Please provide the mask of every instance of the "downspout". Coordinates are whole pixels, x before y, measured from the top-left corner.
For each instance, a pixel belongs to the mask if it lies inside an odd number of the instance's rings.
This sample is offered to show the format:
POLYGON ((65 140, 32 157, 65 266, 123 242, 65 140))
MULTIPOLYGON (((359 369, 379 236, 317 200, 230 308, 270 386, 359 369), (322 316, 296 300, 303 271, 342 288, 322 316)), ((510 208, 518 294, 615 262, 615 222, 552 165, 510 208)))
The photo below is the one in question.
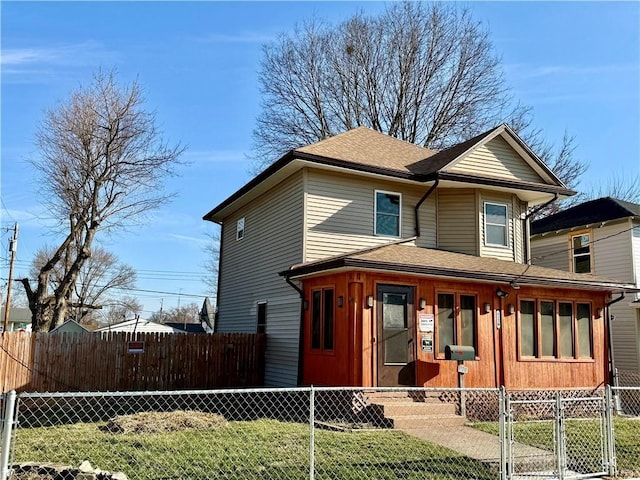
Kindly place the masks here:
POLYGON ((300 310, 299 341, 298 364, 297 381, 297 385, 300 385, 302 380, 303 366, 303 354, 304 340, 303 336, 304 318, 304 291, 297 285, 292 282, 288 276, 285 276, 285 280, 287 284, 288 284, 298 292, 300 296, 300 310))
POLYGON ((607 343, 609 360, 610 380, 610 386, 617 386, 618 381, 617 374, 615 369, 614 356, 612 347, 611 332, 611 316, 609 310, 610 306, 624 299, 625 297, 625 293, 621 291, 620 297, 612 300, 605 305, 606 324, 607 330, 607 343))
POLYGON ((214 222, 220 226, 220 243, 218 255, 218 269, 216 283, 216 301, 214 317, 213 333, 218 333, 218 319, 219 315, 220 295, 220 289, 219 287, 221 284, 220 280, 222 271, 222 258, 224 234, 223 230, 224 226, 222 222, 214 222))
POLYGON ((533 210, 525 215, 524 230, 523 234, 524 238, 524 245, 523 245, 525 252, 524 258, 527 264, 531 264, 530 251, 530 225, 529 218, 537 213, 557 200, 559 195, 554 193, 554 198, 533 210))
POLYGON ((435 183, 431 187, 420 200, 419 200, 414 209, 415 219, 415 236, 420 237, 419 209, 422 204, 431 194, 437 187, 439 183, 439 178, 436 177, 435 183))

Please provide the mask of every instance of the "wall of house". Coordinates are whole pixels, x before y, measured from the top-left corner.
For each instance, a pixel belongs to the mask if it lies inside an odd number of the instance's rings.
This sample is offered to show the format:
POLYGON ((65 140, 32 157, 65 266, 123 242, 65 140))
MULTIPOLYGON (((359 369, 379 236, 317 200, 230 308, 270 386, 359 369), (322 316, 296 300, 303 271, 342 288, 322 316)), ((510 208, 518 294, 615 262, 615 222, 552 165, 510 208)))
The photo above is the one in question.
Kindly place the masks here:
POLYGON ((531 238, 531 263, 533 264, 565 271, 570 271, 570 258, 568 250, 569 246, 568 237, 566 234, 558 235, 551 233, 543 236, 538 235, 531 238))
POLYGON ((451 172, 508 179, 513 180, 540 183, 546 183, 542 179, 514 150, 500 135, 477 149, 454 165, 447 170, 451 172))
POLYGON ((473 255, 478 255, 478 210, 476 192, 472 189, 439 189, 437 191, 438 208, 437 213, 437 247, 444 250, 473 255))
MULTIPOLYGON (((430 187, 397 182, 387 181, 370 177, 361 177, 351 174, 341 174, 319 169, 307 168, 306 173, 306 189, 305 198, 306 218, 304 259, 309 262, 353 251, 384 244, 399 239, 392 237, 374 235, 375 207, 374 195, 376 190, 400 193, 402 205, 401 226, 402 238, 415 237, 415 218, 414 207, 430 187)), ((432 248, 436 246, 435 212, 436 208, 435 193, 422 204, 419 212, 420 218, 421 236, 416 242, 419 246, 432 248)))
POLYGON ((267 301, 266 335, 267 339, 265 374, 265 384, 273 386, 295 386, 297 381, 300 311, 300 295, 277 274, 302 260, 303 232, 303 172, 298 172, 263 195, 259 201, 255 201, 224 219, 222 229, 221 267, 219 274, 220 297, 216 330, 220 332, 256 332, 257 316, 257 302, 267 301), (243 240, 236 240, 236 221, 245 217, 245 233, 243 240))

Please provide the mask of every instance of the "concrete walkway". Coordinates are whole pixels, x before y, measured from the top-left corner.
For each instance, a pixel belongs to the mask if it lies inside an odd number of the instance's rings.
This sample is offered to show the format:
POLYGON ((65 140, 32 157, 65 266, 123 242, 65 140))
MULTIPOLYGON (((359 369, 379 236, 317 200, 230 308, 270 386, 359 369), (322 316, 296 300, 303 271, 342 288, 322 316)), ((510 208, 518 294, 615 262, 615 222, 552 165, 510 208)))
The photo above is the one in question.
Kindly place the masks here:
MULTIPOLYGON (((499 437, 468 426, 439 426, 435 425, 425 429, 402 429, 405 433, 450 449, 470 458, 480 461, 496 471, 499 471, 500 461, 500 446, 499 437)), ((548 480, 558 478, 553 474, 554 466, 554 456, 552 452, 516 442, 514 446, 514 462, 519 472, 514 478, 520 478, 530 480, 548 480)), ((574 472, 567 472, 568 475, 574 472)))

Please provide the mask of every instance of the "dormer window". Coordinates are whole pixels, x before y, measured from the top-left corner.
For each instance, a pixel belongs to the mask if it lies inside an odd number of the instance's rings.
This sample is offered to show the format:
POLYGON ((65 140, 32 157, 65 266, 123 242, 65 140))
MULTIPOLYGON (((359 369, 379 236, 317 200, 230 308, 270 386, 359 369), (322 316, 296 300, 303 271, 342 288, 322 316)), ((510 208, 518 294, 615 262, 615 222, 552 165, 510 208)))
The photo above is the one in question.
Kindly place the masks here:
POLYGON ((507 205, 494 203, 484 202, 484 209, 485 241, 485 245, 494 246, 508 246, 508 232, 507 205))
POLYGON ((401 194, 397 193, 380 191, 375 191, 375 217, 374 234, 384 236, 400 237, 401 227, 401 194))
POLYGON ((575 273, 591 273, 591 234, 587 232, 570 236, 570 244, 572 260, 572 271, 575 273))

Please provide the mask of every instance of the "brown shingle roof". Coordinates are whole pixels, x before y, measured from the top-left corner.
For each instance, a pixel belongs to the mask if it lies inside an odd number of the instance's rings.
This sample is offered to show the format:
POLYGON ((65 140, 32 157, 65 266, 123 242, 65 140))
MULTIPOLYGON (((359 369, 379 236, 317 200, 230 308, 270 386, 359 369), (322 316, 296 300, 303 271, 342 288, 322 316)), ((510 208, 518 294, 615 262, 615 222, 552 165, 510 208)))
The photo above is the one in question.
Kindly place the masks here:
POLYGON ((579 274, 538 266, 521 264, 497 259, 405 245, 395 243, 383 246, 310 263, 296 265, 281 274, 289 277, 300 276, 338 268, 375 269, 443 277, 454 277, 464 279, 508 283, 512 281, 525 285, 560 286, 601 290, 617 290, 634 289, 633 285, 625 284, 618 281, 586 274, 579 274))
POLYGON ((436 154, 434 151, 389 136, 365 127, 359 127, 313 144, 302 147, 294 151, 294 156, 297 152, 369 166, 398 171, 405 173, 414 173, 408 166, 436 154))

